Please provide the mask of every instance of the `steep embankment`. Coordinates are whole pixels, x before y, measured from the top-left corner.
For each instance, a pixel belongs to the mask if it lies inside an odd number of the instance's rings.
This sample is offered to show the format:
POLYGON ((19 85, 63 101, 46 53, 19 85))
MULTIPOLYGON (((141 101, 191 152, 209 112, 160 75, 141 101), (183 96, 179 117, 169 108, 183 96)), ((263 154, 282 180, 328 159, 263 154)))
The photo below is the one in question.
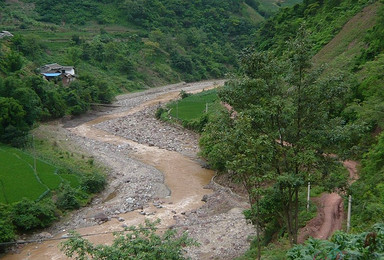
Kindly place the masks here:
MULTIPOLYGON (((328 66, 328 71, 332 71, 336 69, 345 69, 352 68, 355 58, 364 46, 364 38, 368 30, 372 28, 375 24, 377 19, 377 11, 381 4, 375 3, 364 8, 361 12, 357 14, 345 24, 340 32, 325 46, 313 57, 313 61, 318 65, 326 63, 328 66)), ((342 228, 342 223, 345 217, 342 197, 335 192, 330 194, 322 194, 320 197, 313 200, 318 206, 318 214, 315 218, 308 222, 306 226, 300 230, 299 242, 303 242, 308 236, 320 239, 328 239, 333 233, 333 232, 342 228)), ((349 183, 352 184, 358 178, 357 171, 357 162, 347 160, 343 164, 345 168, 349 171, 349 183)))
POLYGON ((375 25, 377 17, 377 10, 381 4, 377 2, 366 7, 346 23, 338 34, 314 56, 313 61, 317 64, 328 64, 330 70, 344 68, 351 68, 353 65, 354 59, 360 52, 364 45, 364 38, 368 30, 372 28, 375 25))

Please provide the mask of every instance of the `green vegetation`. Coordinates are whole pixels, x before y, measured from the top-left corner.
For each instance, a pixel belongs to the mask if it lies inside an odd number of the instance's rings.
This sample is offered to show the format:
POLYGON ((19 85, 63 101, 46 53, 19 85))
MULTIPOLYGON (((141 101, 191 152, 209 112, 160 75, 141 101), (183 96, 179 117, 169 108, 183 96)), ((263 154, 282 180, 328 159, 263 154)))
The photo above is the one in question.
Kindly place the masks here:
POLYGON ((286 41, 292 38, 300 27, 304 22, 310 33, 309 39, 313 42, 314 46, 312 47, 311 54, 313 55, 332 39, 341 29, 343 25, 357 13, 361 11, 363 7, 373 2, 369 0, 356 1, 354 0, 328 0, 324 1, 310 0, 305 0, 302 4, 298 4, 290 8, 283 8, 279 12, 264 23, 258 31, 255 38, 254 47, 258 50, 266 50, 275 49, 280 54, 287 48, 286 41))
MULTIPOLYGON (((383 43, 384 13, 383 1, 361 0, 328 0, 280 1, 270 0, 184 1, 177 0, 157 1, 77 1, 58 3, 47 0, 26 1, 0 1, 2 12, 0 21, 4 29, 12 32, 15 37, 0 39, 0 142, 21 146, 28 142, 28 133, 38 122, 68 115, 78 115, 88 110, 92 103, 109 103, 118 92, 133 91, 171 82, 224 77, 229 72, 239 71, 218 94, 218 101, 214 90, 196 96, 181 92, 183 99, 157 111, 156 117, 177 117, 183 125, 201 132, 202 153, 214 169, 230 172, 236 180, 245 184, 252 207, 245 215, 265 236, 256 238, 249 253, 251 258, 266 253, 269 259, 284 258, 342 257, 337 249, 344 250, 345 258, 380 258, 382 234, 380 225, 371 232, 378 236, 363 248, 360 242, 370 234, 350 235, 338 233, 330 243, 310 240, 306 246, 296 247, 283 256, 288 243, 296 243, 298 229, 312 214, 304 212, 303 194, 307 180, 316 186, 315 191, 345 190, 353 196, 352 231, 365 231, 374 223, 383 221, 383 159, 384 98, 383 91, 384 47, 383 43), (43 81, 35 69, 52 62, 76 66, 77 80, 68 86, 43 81), (361 159, 361 176, 350 188, 346 184, 346 173, 338 161, 347 158, 361 159), (220 100, 230 104, 238 114, 234 117, 220 105, 220 100), (338 154, 337 160, 323 154, 338 154), (303 23, 310 34, 302 34, 303 23), (278 241, 273 245, 264 245, 272 241, 278 241)), ((34 198, 50 188, 57 196, 54 206, 51 202, 20 201, 11 205, 0 205, 0 242, 13 239, 17 230, 24 231, 48 225, 60 210, 74 209, 86 203, 90 193, 101 191, 106 181, 93 166, 93 158, 79 158, 58 148, 54 143, 42 141, 35 145, 41 160, 37 165, 40 182, 29 176, 34 198), (36 219, 41 213, 38 209, 45 206, 46 210, 41 219, 36 219), (81 161, 78 168, 73 169, 75 159, 81 161), (12 212, 17 212, 21 218, 15 218, 12 212)), ((21 170, 1 177, 2 182, 12 183, 13 177, 33 170, 31 157, 15 153, 4 153, 21 170)), ((83 240, 74 240, 65 249, 68 254, 90 252, 102 255, 108 252, 119 253, 108 247, 96 247, 83 240), (84 247, 76 247, 75 242, 81 242, 84 247)), ((2 183, 0 200, 6 202, 13 193, 2 183)), ((11 171, 8 165, 1 165, 11 171)))
MULTIPOLYGON (((343 105, 350 94, 350 89, 342 84, 338 77, 330 77, 320 78, 321 71, 311 69, 308 40, 305 30, 301 29, 296 38, 288 43, 289 49, 281 58, 270 53, 246 52, 241 58, 243 76, 228 82, 226 86, 219 93, 220 99, 233 107, 238 114, 234 120, 230 119, 229 113, 222 113, 216 121, 209 122, 202 135, 200 142, 203 156, 207 158, 214 168, 221 171, 229 171, 233 177, 243 183, 248 193, 252 209, 246 216, 251 219, 257 230, 263 230, 266 242, 270 241, 269 237, 286 234, 293 245, 297 243, 298 230, 301 224, 303 204, 301 193, 309 181, 314 185, 322 186, 328 190, 342 189, 346 187, 347 174, 338 170, 338 161, 323 154, 338 152, 353 133, 350 129, 359 127, 357 125, 344 123, 341 116, 343 105), (329 93, 333 93, 332 97, 326 97, 329 93)), ((261 237, 257 237, 259 248, 257 252, 261 252, 261 237)))
POLYGON ((181 123, 184 127, 201 132, 205 125, 208 121, 209 116, 217 111, 221 106, 218 101, 217 90, 212 90, 204 91, 200 93, 192 95, 182 90, 180 94, 181 99, 173 102, 167 105, 166 108, 159 108, 156 117, 165 120, 175 120, 181 123))
POLYGON ((352 226, 355 230, 360 231, 365 230, 375 223, 378 222, 384 223, 384 147, 384 133, 381 133, 377 138, 377 143, 373 145, 369 151, 365 155, 362 161, 361 170, 359 175, 360 177, 350 188, 350 192, 353 197, 353 205, 352 226))
POLYGON ((11 216, 13 224, 20 230, 24 231, 28 231, 39 228, 43 228, 48 226, 56 219, 55 212, 56 208, 53 202, 48 200, 46 201, 35 202, 27 199, 23 199, 12 206, 11 212, 11 216))
MULTIPOLYGON (((85 165, 83 169, 71 169, 70 162, 76 160, 73 159, 68 162, 58 162, 59 158, 54 158, 54 154, 46 158, 46 159, 54 164, 52 164, 40 159, 41 152, 37 150, 38 156, 36 159, 36 174, 35 167, 34 156, 28 152, 2 145, 0 148, 0 155, 3 159, 0 163, 1 170, 0 179, 1 186, 0 189, 0 203, 13 203, 19 201, 23 198, 27 198, 31 200, 36 200, 46 195, 51 191, 58 190, 60 185, 64 183, 68 183, 74 189, 80 188, 88 194, 97 193, 104 189, 105 183, 105 177, 94 167, 89 167, 89 163, 85 161, 85 165), (55 162, 61 166, 54 166, 55 162)), ((43 149, 39 140, 38 142, 37 149, 43 149)), ((48 150, 43 152, 47 154, 48 150)))
POLYGON ((258 12, 259 1, 255 0, 247 0, 205 1, 204 3, 178 0, 157 1, 72 1, 68 3, 59 3, 48 0, 27 0, 14 2, 2 2, 2 13, 0 20, 3 29, 11 32, 14 36, 0 39, 0 113, 0 142, 21 146, 25 143, 25 136, 36 122, 58 118, 67 114, 78 115, 87 111, 92 103, 110 103, 117 93, 137 90, 179 81, 194 81, 211 78, 220 78, 237 67, 236 53, 251 43, 252 39, 247 36, 254 33, 258 23, 264 19, 258 12), (63 86, 57 82, 45 82, 38 73, 38 68, 51 62, 75 67, 76 80, 67 87, 63 86), (254 14, 258 14, 260 19, 254 19, 254 14))
POLYGON ((156 226, 160 221, 151 222, 146 220, 145 225, 133 226, 127 228, 125 232, 116 233, 115 238, 112 245, 94 245, 77 234, 75 233, 71 233, 72 236, 66 241, 61 244, 61 249, 65 254, 66 256, 77 259, 86 259, 90 258, 95 259, 114 259, 118 260, 135 259, 153 259, 174 260, 185 259, 183 252, 183 247, 197 246, 198 244, 192 239, 187 237, 187 233, 177 234, 176 230, 169 229, 159 236, 156 226))
POLYGON ((289 260, 300 259, 319 259, 374 259, 382 259, 384 256, 384 228, 383 224, 376 224, 366 232, 355 234, 349 234, 339 231, 336 232, 329 241, 326 240, 308 239, 304 245, 297 245, 288 251, 287 256, 289 260))
POLYGON ((2 159, 0 163, 1 173, 0 172, 1 192, 0 203, 11 203, 16 202, 25 197, 33 200, 37 199, 50 189, 54 189, 58 187, 60 179, 56 172, 57 168, 38 159, 36 161, 36 175, 34 171, 34 157, 17 149, 4 146, 0 146, 0 155, 2 159), (19 188, 23 186, 23 190, 19 188))
MULTIPOLYGON (((216 90, 209 90, 198 94, 189 96, 181 100, 174 103, 170 104, 169 109, 169 114, 173 117, 182 120, 191 120, 200 118, 202 114, 206 112, 207 106, 205 105, 212 105, 217 99, 217 94, 216 90)), ((209 112, 209 106, 208 109, 209 112)))
MULTIPOLYGON (((310 172, 311 184, 318 183, 312 171, 323 174, 321 186, 317 190, 345 189, 353 195, 352 218, 353 231, 365 231, 376 222, 383 222, 382 163, 382 140, 383 118, 382 71, 382 47, 380 41, 382 30, 383 5, 378 1, 346 1, 306 1, 302 4, 281 11, 261 26, 254 47, 242 52, 241 60, 243 65, 240 76, 229 82, 219 94, 220 99, 234 107, 239 114, 235 120, 230 120, 227 112, 217 115, 205 128, 201 141, 204 156, 208 159, 212 167, 236 175, 247 187, 253 207, 248 216, 256 226, 264 230, 264 242, 277 241, 272 253, 260 247, 261 238, 255 240, 249 253, 250 259, 262 251, 266 259, 286 259, 283 253, 285 246, 279 247, 279 241, 284 241, 286 231, 292 242, 289 225, 303 223, 293 217, 291 221, 282 221, 282 212, 297 215, 287 210, 291 202, 277 203, 283 197, 289 198, 289 194, 283 196, 281 192, 290 187, 292 194, 300 194, 300 186, 307 180, 299 180, 303 173, 310 172), (325 153, 337 153, 342 158, 363 158, 360 178, 350 187, 345 185, 346 173, 337 162, 321 162, 311 169, 311 161, 325 153), (303 22, 310 33, 307 39, 313 42, 312 46, 295 53, 295 49, 304 46, 298 42, 292 45, 286 40, 291 39, 303 22), (273 166, 278 164, 280 160, 273 157, 290 148, 294 151, 277 157, 288 161, 277 168, 279 177, 273 177, 273 166), (297 164, 300 174, 294 174, 295 170, 290 171, 286 177, 282 177, 288 166, 287 162, 297 164), (314 55, 315 69, 309 71, 305 60, 314 55), (294 75, 294 67, 303 63, 302 72, 294 75), (274 137, 271 129, 275 124, 282 126, 274 137), (281 148, 272 148, 281 140, 285 141, 281 148), (289 100, 298 97, 292 108, 289 100), (265 183, 276 187, 265 190, 265 183), (286 87, 290 90, 286 93, 278 95, 286 87), (336 38, 321 50, 322 46, 328 43, 337 34, 336 38), (309 120, 306 124, 306 114, 310 110, 309 120), (300 159, 291 161, 290 154, 300 159), (260 54, 253 50, 269 50, 260 54), (295 152, 295 147, 301 147, 299 153, 295 152), (329 62, 324 70, 323 62, 329 62), (272 86, 281 86, 276 91, 272 86), (304 139, 300 140, 300 136, 305 133, 304 139), (297 94, 301 87, 303 94, 297 94), (275 216, 272 209, 277 209, 275 216)), ((381 247, 361 246, 368 233, 358 235, 344 235, 344 245, 340 245, 341 240, 335 243, 311 240, 307 246, 298 247, 287 254, 292 259, 311 259, 315 257, 336 259, 335 249, 343 247, 345 259, 381 259, 381 247)), ((293 208, 302 212, 300 198, 298 202, 292 202, 293 208)))
POLYGON ((42 140, 37 136, 41 135, 47 138, 45 133, 38 132, 34 142, 35 146, 21 150, 2 145, 0 147, 0 155, 3 160, 0 163, 1 172, 0 177, 0 214, 2 221, 0 221, 0 242, 6 242, 14 239, 18 232, 28 232, 48 226, 66 211, 76 209, 87 204, 94 194, 103 190, 106 184, 106 178, 102 173, 102 169, 93 163, 93 159, 80 154, 63 150, 64 146, 58 141, 51 142, 46 139, 42 140), (36 175, 34 171, 34 156, 36 156, 36 175))

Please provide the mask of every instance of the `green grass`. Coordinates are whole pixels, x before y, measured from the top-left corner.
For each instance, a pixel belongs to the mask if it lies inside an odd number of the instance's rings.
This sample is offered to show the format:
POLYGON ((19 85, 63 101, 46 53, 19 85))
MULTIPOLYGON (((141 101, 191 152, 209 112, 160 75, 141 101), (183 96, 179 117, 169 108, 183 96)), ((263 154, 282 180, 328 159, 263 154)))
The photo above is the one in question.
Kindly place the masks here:
POLYGON ((208 106, 208 112, 214 108, 220 105, 216 101, 218 100, 217 91, 215 90, 209 90, 193 95, 189 96, 181 100, 179 100, 169 105, 170 111, 170 115, 175 118, 182 120, 188 121, 200 118, 205 112, 208 106))
POLYGON ((0 146, 0 174, 1 188, 0 190, 2 194, 0 202, 5 203, 12 203, 20 200, 24 197, 35 200, 48 189, 42 182, 41 184, 34 173, 33 166, 34 165, 29 163, 34 160, 32 157, 26 154, 22 154, 19 150, 3 146, 0 146))
POLYGON ((74 188, 78 188, 80 186, 80 182, 78 177, 76 175, 72 174, 64 174, 60 175, 61 178, 69 182, 72 187, 74 188))
POLYGON ((79 178, 74 174, 69 174, 57 175, 57 167, 49 163, 39 159, 36 159, 36 175, 34 169, 34 160, 33 155, 11 147, 0 145, 0 203, 11 203, 16 202, 25 197, 35 201, 37 199, 43 194, 48 191, 57 189, 62 181, 66 180, 70 183, 72 187, 79 187, 79 178))

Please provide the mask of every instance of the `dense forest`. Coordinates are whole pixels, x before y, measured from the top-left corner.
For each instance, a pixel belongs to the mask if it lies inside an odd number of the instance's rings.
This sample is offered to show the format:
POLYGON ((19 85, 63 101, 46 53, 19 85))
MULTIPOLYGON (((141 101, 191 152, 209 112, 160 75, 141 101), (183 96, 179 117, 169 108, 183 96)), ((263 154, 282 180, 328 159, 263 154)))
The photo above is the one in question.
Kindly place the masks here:
POLYGON ((267 16, 274 11, 264 7, 256 0, 238 1, 181 1, 177 0, 161 1, 72 1, 68 3, 59 3, 43 0, 38 1, 0 2, 2 10, 0 21, 3 30, 11 32, 13 36, 0 39, 0 95, 3 106, 0 141, 21 146, 26 132, 37 121, 59 118, 66 114, 75 115, 83 113, 89 109, 91 103, 109 103, 117 93, 184 81, 195 81, 211 78, 221 78, 238 66, 237 53, 243 48, 251 44, 252 40, 249 36, 255 33, 257 26, 264 18, 259 12, 267 16), (67 87, 42 80, 38 72, 41 65, 59 63, 63 65, 75 67, 77 81, 67 87))
MULTIPOLYGON (((233 181, 242 183, 247 191, 252 208, 244 214, 263 235, 256 238, 245 259, 257 257, 271 243, 285 239, 292 248, 284 257, 291 259, 310 257, 316 254, 325 258, 352 257, 359 259, 380 259, 384 242, 382 225, 376 223, 384 222, 384 133, 384 108, 383 76, 384 66, 384 6, 382 0, 336 0, 273 1, 241 0, 215 1, 158 0, 122 1, 77 1, 54 3, 47 0, 0 1, 2 30, 10 31, 14 36, 0 38, 0 142, 22 147, 29 141, 28 131, 40 122, 87 112, 93 103, 111 103, 116 94, 182 81, 194 81, 216 78, 230 78, 225 86, 217 92, 220 100, 230 105, 237 114, 236 118, 226 109, 210 116, 201 132, 201 155, 207 159, 211 167, 220 173, 229 174, 233 181), (316 187, 317 192, 336 191, 353 196, 352 234, 338 233, 330 241, 320 242, 311 239, 304 245, 297 246, 298 232, 311 215, 305 209, 304 193, 308 180, 316 187), (40 67, 51 62, 76 67, 76 80, 67 86, 57 82, 44 80, 38 71, 40 67), (348 159, 360 161, 359 179, 350 186, 340 161, 348 159), (373 232, 377 238, 366 247, 363 240, 373 232)), ((16 232, 47 226, 55 219, 56 206, 49 202, 22 201, 13 205, 1 205, 1 227, 7 227, 0 236, 0 241, 12 240, 16 232), (29 220, 11 218, 16 214, 32 218, 43 213, 42 220, 30 227, 25 225, 29 220), (18 212, 23 208, 31 209, 29 213, 18 212)), ((61 187, 63 196, 74 191, 69 187, 61 187)))

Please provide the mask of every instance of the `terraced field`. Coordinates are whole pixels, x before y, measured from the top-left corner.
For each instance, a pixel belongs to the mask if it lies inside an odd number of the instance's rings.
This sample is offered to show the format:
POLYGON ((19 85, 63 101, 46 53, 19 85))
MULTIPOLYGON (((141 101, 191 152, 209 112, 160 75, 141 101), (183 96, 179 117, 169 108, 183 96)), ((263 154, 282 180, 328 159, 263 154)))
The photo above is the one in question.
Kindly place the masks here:
POLYGON ((0 203, 11 203, 16 202, 25 197, 34 200, 38 199, 47 193, 58 188, 61 182, 67 180, 74 185, 79 182, 74 174, 66 174, 62 176, 58 174, 58 168, 48 163, 38 159, 34 159, 33 155, 29 154, 17 149, 5 146, 0 146, 0 203))
POLYGON ((200 118, 206 111, 208 108, 208 112, 218 106, 219 106, 217 102, 214 102, 218 99, 216 90, 209 90, 185 98, 179 101, 175 102, 170 105, 170 116, 183 120, 191 120, 200 118))

